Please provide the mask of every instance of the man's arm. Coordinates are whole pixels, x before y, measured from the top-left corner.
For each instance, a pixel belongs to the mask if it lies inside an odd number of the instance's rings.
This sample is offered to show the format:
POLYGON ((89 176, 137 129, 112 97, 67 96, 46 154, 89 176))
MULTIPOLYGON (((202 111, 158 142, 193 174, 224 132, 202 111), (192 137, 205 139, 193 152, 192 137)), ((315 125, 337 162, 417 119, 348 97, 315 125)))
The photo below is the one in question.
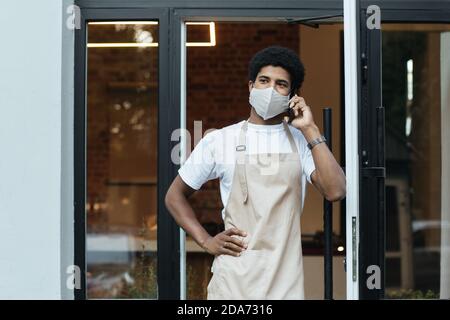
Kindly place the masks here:
MULTIPOLYGON (((316 169, 311 175, 311 180, 313 184, 326 199, 330 201, 338 201, 343 199, 346 194, 346 180, 344 172, 325 143, 321 143, 313 147, 311 151, 316 169)), ((316 138, 320 137, 320 132, 316 125, 302 131, 307 141, 311 141, 316 138)))
POLYGON ((178 174, 166 194, 165 199, 166 206, 178 225, 184 229, 199 245, 209 253, 214 255, 225 254, 238 256, 246 247, 243 242, 232 236, 235 235, 246 237, 245 232, 233 228, 220 233, 214 237, 211 237, 198 220, 191 206, 188 201, 189 196, 193 194, 196 190, 189 187, 178 174))
POLYGON ((178 225, 184 229, 197 243, 203 247, 203 245, 208 237, 210 236, 199 222, 191 206, 188 201, 188 199, 196 190, 189 187, 178 175, 172 183, 166 195, 165 200, 166 206, 178 225))
MULTIPOLYGON (((335 159, 333 155, 325 143, 321 143, 313 147, 311 151, 316 169, 311 175, 311 180, 314 185, 325 198, 330 201, 338 201, 344 198, 346 194, 346 180, 344 172, 335 159)), ((298 129, 301 130, 307 142, 311 142, 312 140, 321 137, 320 130, 314 122, 311 110, 303 98, 296 95, 292 100, 291 105, 293 112, 294 119, 293 117, 291 124, 298 129)))

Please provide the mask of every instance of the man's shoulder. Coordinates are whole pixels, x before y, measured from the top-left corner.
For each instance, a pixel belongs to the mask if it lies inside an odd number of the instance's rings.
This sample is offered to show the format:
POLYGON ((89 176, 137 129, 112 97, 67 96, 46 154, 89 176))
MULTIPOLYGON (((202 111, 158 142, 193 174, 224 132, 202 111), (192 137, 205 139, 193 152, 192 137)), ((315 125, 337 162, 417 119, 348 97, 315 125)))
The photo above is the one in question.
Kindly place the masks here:
POLYGON ((236 123, 217 129, 210 129, 205 133, 204 137, 210 139, 215 140, 220 139, 227 135, 234 135, 238 133, 242 125, 243 121, 241 121, 236 123))
POLYGON ((208 145, 208 147, 215 150, 219 147, 222 149, 234 145, 236 138, 239 134, 243 121, 235 123, 218 129, 208 129, 205 133, 202 140, 204 144, 208 145))
POLYGON ((244 120, 238 122, 227 126, 219 130, 222 130, 224 132, 231 133, 231 132, 235 133, 235 132, 240 130, 244 121, 244 120))

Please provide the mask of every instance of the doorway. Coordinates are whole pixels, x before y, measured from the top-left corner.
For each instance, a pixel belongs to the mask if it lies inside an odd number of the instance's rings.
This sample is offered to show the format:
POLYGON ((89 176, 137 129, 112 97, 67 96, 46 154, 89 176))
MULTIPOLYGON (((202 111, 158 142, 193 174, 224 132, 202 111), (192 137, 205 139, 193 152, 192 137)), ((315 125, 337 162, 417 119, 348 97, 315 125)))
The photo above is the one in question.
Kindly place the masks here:
MULTIPOLYGON (((340 162, 341 156, 341 146, 343 139, 341 135, 343 116, 341 112, 341 81, 343 70, 341 62, 343 48, 341 40, 342 23, 338 21, 315 28, 306 25, 256 21, 252 22, 230 21, 201 22, 193 27, 187 19, 185 23, 186 44, 196 41, 206 43, 212 38, 216 39, 214 45, 206 46, 186 46, 185 52, 186 90, 181 95, 186 97, 186 108, 180 112, 185 115, 185 126, 189 134, 185 154, 186 158, 206 131, 222 128, 248 118, 249 113, 248 98, 248 64, 254 53, 268 46, 278 45, 292 49, 299 55, 306 67, 306 78, 300 93, 312 108, 316 122, 322 129, 322 109, 327 106, 333 110, 333 136, 335 155, 340 162)), ((323 279, 324 275, 323 256, 324 252, 322 196, 309 183, 301 221, 305 276, 305 294, 307 299, 322 299, 324 295, 323 279)), ((186 299, 205 299, 207 285, 211 276, 210 270, 213 257, 206 253, 187 235, 184 245, 186 258, 186 299)), ((223 230, 223 221, 221 215, 222 205, 219 188, 218 179, 208 182, 189 199, 200 222, 212 236, 223 230)), ((334 210, 333 254, 334 280, 334 299, 346 299, 346 281, 344 268, 345 244, 345 211, 341 211, 340 203, 336 203, 334 210)))

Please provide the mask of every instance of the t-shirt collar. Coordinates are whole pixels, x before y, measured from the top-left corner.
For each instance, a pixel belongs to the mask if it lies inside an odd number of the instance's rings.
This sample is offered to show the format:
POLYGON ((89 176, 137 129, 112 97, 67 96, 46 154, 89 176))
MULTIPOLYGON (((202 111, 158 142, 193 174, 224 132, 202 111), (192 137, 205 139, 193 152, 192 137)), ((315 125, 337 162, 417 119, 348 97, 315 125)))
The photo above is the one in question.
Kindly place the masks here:
POLYGON ((283 123, 281 122, 278 124, 267 124, 269 125, 261 124, 256 124, 249 122, 248 123, 248 130, 263 131, 282 130, 283 128, 283 123))

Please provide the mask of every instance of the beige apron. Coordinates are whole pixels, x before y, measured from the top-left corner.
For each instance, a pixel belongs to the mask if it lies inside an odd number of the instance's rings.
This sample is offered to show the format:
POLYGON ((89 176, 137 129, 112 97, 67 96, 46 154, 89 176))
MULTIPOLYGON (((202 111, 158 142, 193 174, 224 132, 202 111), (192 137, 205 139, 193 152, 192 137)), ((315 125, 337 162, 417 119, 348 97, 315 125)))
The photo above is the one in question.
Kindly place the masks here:
POLYGON ((245 121, 239 134, 239 144, 236 148, 236 163, 231 191, 225 210, 225 230, 234 227, 247 232, 247 237, 241 238, 249 244, 239 257, 228 255, 219 255, 215 257, 211 270, 213 274, 207 289, 207 299, 304 299, 303 278, 303 266, 300 223, 301 205, 302 198, 301 175, 302 170, 298 150, 287 124, 282 122, 291 146, 292 153, 246 154, 246 143, 247 121, 245 121))

